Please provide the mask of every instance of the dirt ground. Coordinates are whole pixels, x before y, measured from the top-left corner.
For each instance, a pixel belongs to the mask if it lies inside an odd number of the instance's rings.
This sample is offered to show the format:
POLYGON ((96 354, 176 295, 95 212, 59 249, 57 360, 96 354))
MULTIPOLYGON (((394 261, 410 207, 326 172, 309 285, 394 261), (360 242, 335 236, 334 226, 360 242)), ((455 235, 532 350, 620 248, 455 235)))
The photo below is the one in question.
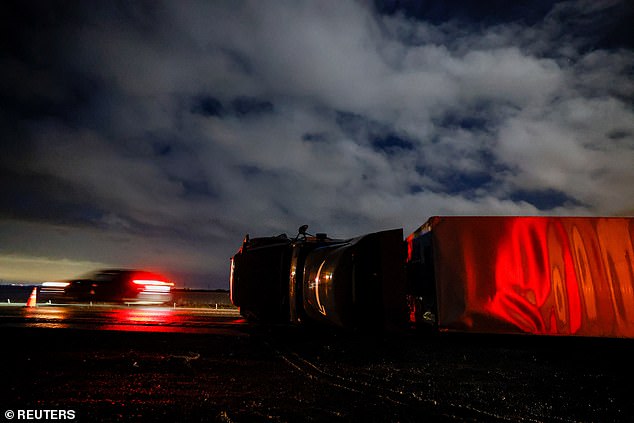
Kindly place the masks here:
POLYGON ((75 411, 75 421, 290 422, 360 421, 365 422, 475 421, 587 422, 631 421, 634 409, 632 392, 634 345, 630 340, 566 339, 527 337, 435 335, 424 334, 376 335, 307 330, 300 328, 247 326, 237 335, 132 332, 1 327, 2 351, 1 410, 50 409, 75 411))

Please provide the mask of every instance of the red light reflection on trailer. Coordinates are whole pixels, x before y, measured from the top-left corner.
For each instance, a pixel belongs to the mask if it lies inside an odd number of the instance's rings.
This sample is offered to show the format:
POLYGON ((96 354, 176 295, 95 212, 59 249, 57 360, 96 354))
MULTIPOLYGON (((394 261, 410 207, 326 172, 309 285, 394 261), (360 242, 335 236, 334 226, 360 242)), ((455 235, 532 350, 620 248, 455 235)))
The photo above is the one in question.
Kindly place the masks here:
POLYGON ((480 332, 517 332, 539 334, 634 337, 634 219, 623 218, 467 217, 433 219, 434 248, 436 252, 436 272, 438 292, 438 323, 441 330, 465 330, 480 332))
POLYGON ((577 333, 581 323, 581 311, 577 277, 574 268, 570 246, 563 227, 558 222, 540 218, 527 218, 519 220, 513 220, 508 231, 508 237, 501 239, 495 261, 495 293, 486 307, 491 314, 518 327, 525 332, 542 334, 547 333, 577 333))

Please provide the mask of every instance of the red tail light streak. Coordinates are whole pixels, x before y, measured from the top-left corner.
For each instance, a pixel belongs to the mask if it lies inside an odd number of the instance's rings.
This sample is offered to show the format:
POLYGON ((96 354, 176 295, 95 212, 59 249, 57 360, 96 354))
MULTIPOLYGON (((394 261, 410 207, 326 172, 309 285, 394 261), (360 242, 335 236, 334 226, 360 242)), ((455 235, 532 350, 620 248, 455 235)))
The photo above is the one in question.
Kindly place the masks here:
POLYGON ((171 289, 174 285, 172 282, 168 282, 159 280, 143 279, 133 279, 133 284, 137 285, 141 289, 148 292, 165 293, 169 293, 171 289))

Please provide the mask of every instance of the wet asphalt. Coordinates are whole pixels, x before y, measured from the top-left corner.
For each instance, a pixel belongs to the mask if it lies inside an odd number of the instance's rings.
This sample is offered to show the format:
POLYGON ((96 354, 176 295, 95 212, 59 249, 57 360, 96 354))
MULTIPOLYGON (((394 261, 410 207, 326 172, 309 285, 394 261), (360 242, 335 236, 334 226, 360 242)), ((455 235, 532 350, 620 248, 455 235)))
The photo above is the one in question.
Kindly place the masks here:
POLYGON ((632 421, 634 409, 632 389, 634 344, 631 340, 442 334, 408 332, 399 334, 361 333, 249 324, 238 319, 207 312, 182 325, 172 322, 166 332, 165 325, 144 321, 105 330, 86 316, 83 310, 78 325, 62 326, 30 325, 16 318, 0 318, 0 338, 2 342, 2 369, 0 399, 4 421, 7 410, 74 410, 74 421, 289 422, 301 421, 314 422, 346 421, 395 422, 444 421, 593 422, 632 421))

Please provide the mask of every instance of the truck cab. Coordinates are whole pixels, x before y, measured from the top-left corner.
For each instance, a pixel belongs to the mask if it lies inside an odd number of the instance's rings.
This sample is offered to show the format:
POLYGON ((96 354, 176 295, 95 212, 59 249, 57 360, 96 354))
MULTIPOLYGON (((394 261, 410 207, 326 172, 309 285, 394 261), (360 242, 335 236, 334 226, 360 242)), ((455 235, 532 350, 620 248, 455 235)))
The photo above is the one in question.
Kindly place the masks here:
POLYGON ((333 239, 324 234, 311 235, 306 232, 307 226, 302 226, 294 240, 284 234, 273 237, 251 239, 247 236, 238 252, 231 258, 231 298, 234 305, 238 306, 242 315, 251 320, 274 323, 288 322, 297 324, 311 322, 346 328, 369 328, 402 325, 406 319, 404 263, 404 246, 401 229, 378 232, 351 239, 333 239))

